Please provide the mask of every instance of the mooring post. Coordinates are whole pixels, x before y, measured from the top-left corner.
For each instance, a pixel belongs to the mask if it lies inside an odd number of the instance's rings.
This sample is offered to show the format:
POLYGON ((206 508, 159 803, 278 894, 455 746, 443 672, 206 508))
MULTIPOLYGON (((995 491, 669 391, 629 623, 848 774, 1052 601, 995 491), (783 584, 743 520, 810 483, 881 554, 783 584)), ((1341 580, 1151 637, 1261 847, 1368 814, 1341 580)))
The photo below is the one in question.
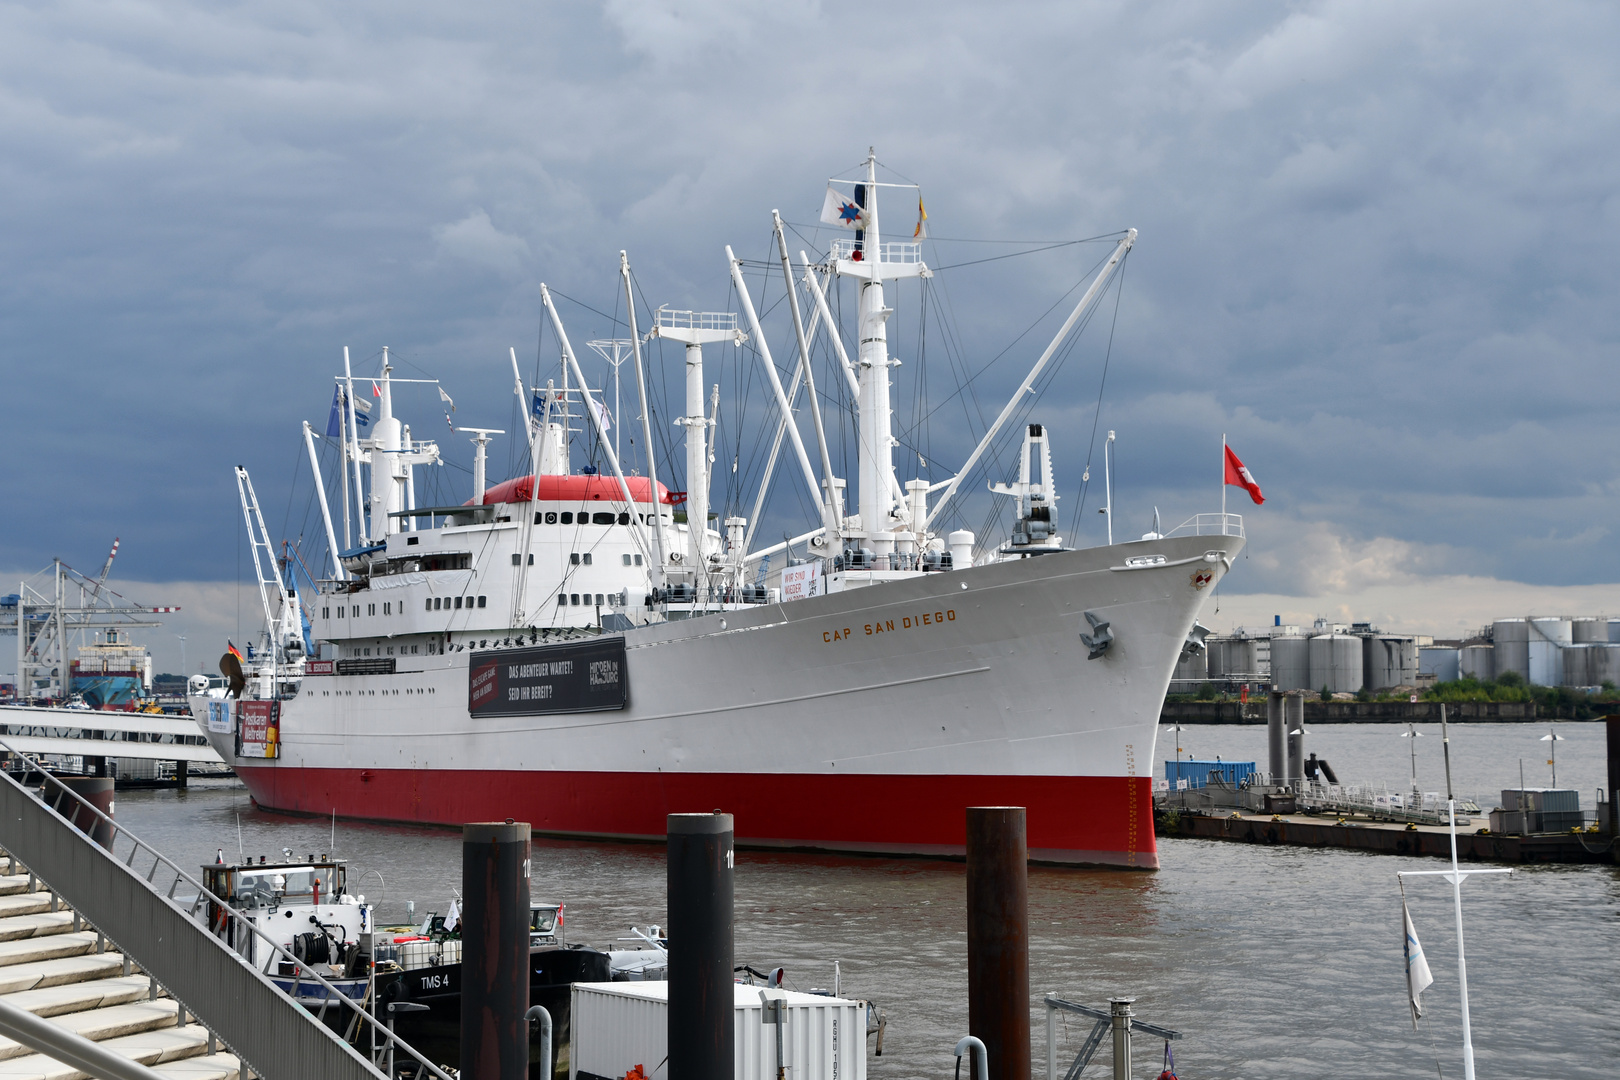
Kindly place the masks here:
POLYGON ((1287 758, 1287 782, 1297 795, 1302 792, 1304 784, 1304 730, 1305 694, 1296 692, 1286 695, 1284 722, 1287 732, 1286 738, 1287 758))
POLYGON ((971 807, 966 812, 967 907, 969 1031, 985 1044, 989 1080, 1029 1080, 1031 1068, 1026 810, 1021 807, 971 807))
POLYGON ((528 1032, 530 864, 530 824, 507 822, 463 825, 462 995, 461 1010, 460 1075, 485 1080, 526 1080, 528 1065, 528 1032))
POLYGON ((1286 782, 1285 731, 1284 707, 1285 695, 1279 691, 1273 691, 1268 695, 1267 706, 1268 740, 1270 782, 1275 786, 1286 782))
POLYGON ((1132 1014, 1131 1005, 1135 999, 1128 997, 1110 998, 1110 1007, 1113 1042, 1113 1080, 1131 1080, 1131 1032, 1132 1014))
MULTIPOLYGON (((1620 714, 1605 716, 1606 723, 1608 778, 1608 792, 1609 822, 1599 823, 1601 828, 1613 835, 1620 835, 1620 799, 1617 799, 1617 785, 1620 785, 1620 714)), ((1615 848, 1616 861, 1620 863, 1620 843, 1615 848)))
POLYGON ((734 821, 732 815, 716 811, 711 814, 669 814, 667 820, 667 908, 671 934, 668 952, 668 995, 667 1022, 668 1080, 733 1080, 735 1073, 734 977, 734 821))

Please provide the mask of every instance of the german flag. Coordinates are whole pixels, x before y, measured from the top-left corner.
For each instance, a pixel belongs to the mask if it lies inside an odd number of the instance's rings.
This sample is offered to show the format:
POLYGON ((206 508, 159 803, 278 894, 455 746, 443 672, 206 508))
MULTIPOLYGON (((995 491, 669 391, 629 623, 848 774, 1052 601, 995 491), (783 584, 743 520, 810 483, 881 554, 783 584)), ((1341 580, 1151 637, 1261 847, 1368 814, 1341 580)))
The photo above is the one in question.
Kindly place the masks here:
POLYGON ((240 651, 228 639, 227 646, 228 653, 236 658, 239 662, 244 659, 240 651))

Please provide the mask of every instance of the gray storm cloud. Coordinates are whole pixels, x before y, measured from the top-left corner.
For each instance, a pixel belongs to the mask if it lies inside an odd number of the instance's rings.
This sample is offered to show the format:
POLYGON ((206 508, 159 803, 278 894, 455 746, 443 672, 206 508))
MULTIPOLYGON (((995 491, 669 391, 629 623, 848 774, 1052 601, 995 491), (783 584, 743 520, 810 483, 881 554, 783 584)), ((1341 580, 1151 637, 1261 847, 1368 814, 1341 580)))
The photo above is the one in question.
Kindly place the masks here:
MULTIPOLYGON (((253 467, 274 531, 314 536, 296 439, 301 418, 320 425, 344 344, 370 364, 383 345, 452 388, 464 423, 511 427, 509 345, 534 366, 540 280, 611 318, 618 249, 629 248, 648 303, 719 309, 731 300, 720 246, 763 259, 772 207, 798 226, 795 246, 829 242, 812 228, 826 176, 849 172, 870 146, 927 198, 935 265, 970 261, 986 249, 954 240, 1069 239, 1140 228, 1114 319, 1113 299, 1045 393, 1071 519, 1095 424, 1120 431, 1120 521, 1172 520, 1214 506, 1223 431, 1262 480, 1269 502, 1248 512, 1254 545, 1225 591, 1306 597, 1439 574, 1559 587, 1616 581, 1615 340, 1620 14, 1600 4, 1529 7, 1390 3, 678 4, 615 0, 602 5, 391 5, 76 3, 0 8, 0 286, 4 522, 0 566, 32 569, 57 554, 87 566, 117 533, 129 573, 144 581, 232 581, 242 558, 230 464, 253 467)), ((940 274, 965 370, 976 370, 1046 311, 1100 254, 1089 246, 940 274)), ((974 383, 975 405, 946 401, 961 379, 938 335, 930 340, 928 457, 945 465, 963 456, 1053 327, 1049 319, 974 383)), ((612 320, 573 305, 575 339, 613 333, 612 320)), ((900 369, 897 427, 914 423, 915 372, 900 369)), ((1099 539, 1091 490, 1078 540, 1099 539)), ((797 494, 783 487, 772 513, 797 514, 797 494)), ((976 529, 986 518, 982 494, 962 516, 976 529)))

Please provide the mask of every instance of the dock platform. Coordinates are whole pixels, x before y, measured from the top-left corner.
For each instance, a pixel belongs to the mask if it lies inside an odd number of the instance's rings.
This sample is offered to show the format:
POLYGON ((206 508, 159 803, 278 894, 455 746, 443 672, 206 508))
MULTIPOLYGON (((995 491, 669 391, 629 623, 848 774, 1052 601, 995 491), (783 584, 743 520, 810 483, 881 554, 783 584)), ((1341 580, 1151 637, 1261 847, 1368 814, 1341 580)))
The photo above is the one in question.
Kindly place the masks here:
MULTIPOLYGON (((1183 837, 1242 843, 1342 849, 1396 855, 1450 857, 1449 829, 1443 826, 1341 819, 1301 814, 1278 815, 1232 811, 1196 813, 1171 809, 1154 813, 1157 837, 1183 837)), ((1538 834, 1525 836, 1485 833, 1458 827, 1458 859, 1471 862, 1488 861, 1520 864, 1539 863, 1615 863, 1618 846, 1614 836, 1591 833, 1538 834)))
MULTIPOLYGON (((57 1024, 174 1080, 241 1080, 242 1069, 237 1057, 219 1050, 210 1033, 141 968, 117 950, 11 856, 0 851, 0 1000, 57 1024)), ((87 1074, 0 1036, 0 1080, 78 1080, 87 1074)))

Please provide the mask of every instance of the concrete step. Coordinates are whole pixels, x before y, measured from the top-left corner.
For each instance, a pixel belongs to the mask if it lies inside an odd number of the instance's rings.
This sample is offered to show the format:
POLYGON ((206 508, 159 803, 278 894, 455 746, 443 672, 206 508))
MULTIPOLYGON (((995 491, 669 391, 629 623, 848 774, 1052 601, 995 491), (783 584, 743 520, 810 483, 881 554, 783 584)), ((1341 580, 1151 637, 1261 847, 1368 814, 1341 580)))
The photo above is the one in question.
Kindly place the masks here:
POLYGON ((8 941, 0 941, 0 968, 12 965, 85 954, 90 952, 96 947, 97 935, 94 931, 81 931, 54 934, 43 938, 33 937, 8 941))
MULTIPOLYGON (((51 895, 46 891, 37 889, 31 892, 25 890, 11 893, 0 893, 0 919, 5 919, 10 917, 51 911, 51 895)), ((58 903, 58 907, 65 909, 66 905, 58 903)))
POLYGON ((144 974, 82 981, 15 992, 4 996, 5 1003, 42 1017, 49 1017, 148 999, 151 982, 144 974))
MULTIPOLYGON (((53 1022, 86 1038, 99 1042, 123 1036, 143 1034, 178 1026, 177 1004, 171 1000, 161 999, 119 1005, 55 1017, 53 1022)), ((0 1061, 31 1055, 31 1049, 7 1038, 0 1037, 0 1061)))
POLYGON ((39 937, 73 931, 74 914, 65 908, 54 912, 44 908, 33 914, 12 913, 0 922, 0 942, 32 937, 39 937))
POLYGON ((240 1063, 236 1056, 226 1053, 210 1055, 178 1061, 171 1064, 155 1066, 153 1070, 174 1080, 239 1080, 241 1073, 240 1063))
MULTIPOLYGON (((179 1080, 235 1080, 241 1070, 237 1058, 227 1053, 207 1054, 207 1032, 200 1024, 189 1024, 184 1027, 174 1027, 107 1039, 99 1045, 179 1080)), ((0 1080, 89 1080, 86 1074, 42 1055, 31 1053, 0 1062, 0 1080)))
POLYGON ((21 893, 28 893, 38 888, 37 880, 33 884, 33 889, 30 888, 30 878, 26 873, 20 874, 5 873, 0 875, 0 896, 11 895, 21 893))
POLYGON ((122 955, 115 953, 92 953, 0 967, 0 995, 122 976, 122 955))

